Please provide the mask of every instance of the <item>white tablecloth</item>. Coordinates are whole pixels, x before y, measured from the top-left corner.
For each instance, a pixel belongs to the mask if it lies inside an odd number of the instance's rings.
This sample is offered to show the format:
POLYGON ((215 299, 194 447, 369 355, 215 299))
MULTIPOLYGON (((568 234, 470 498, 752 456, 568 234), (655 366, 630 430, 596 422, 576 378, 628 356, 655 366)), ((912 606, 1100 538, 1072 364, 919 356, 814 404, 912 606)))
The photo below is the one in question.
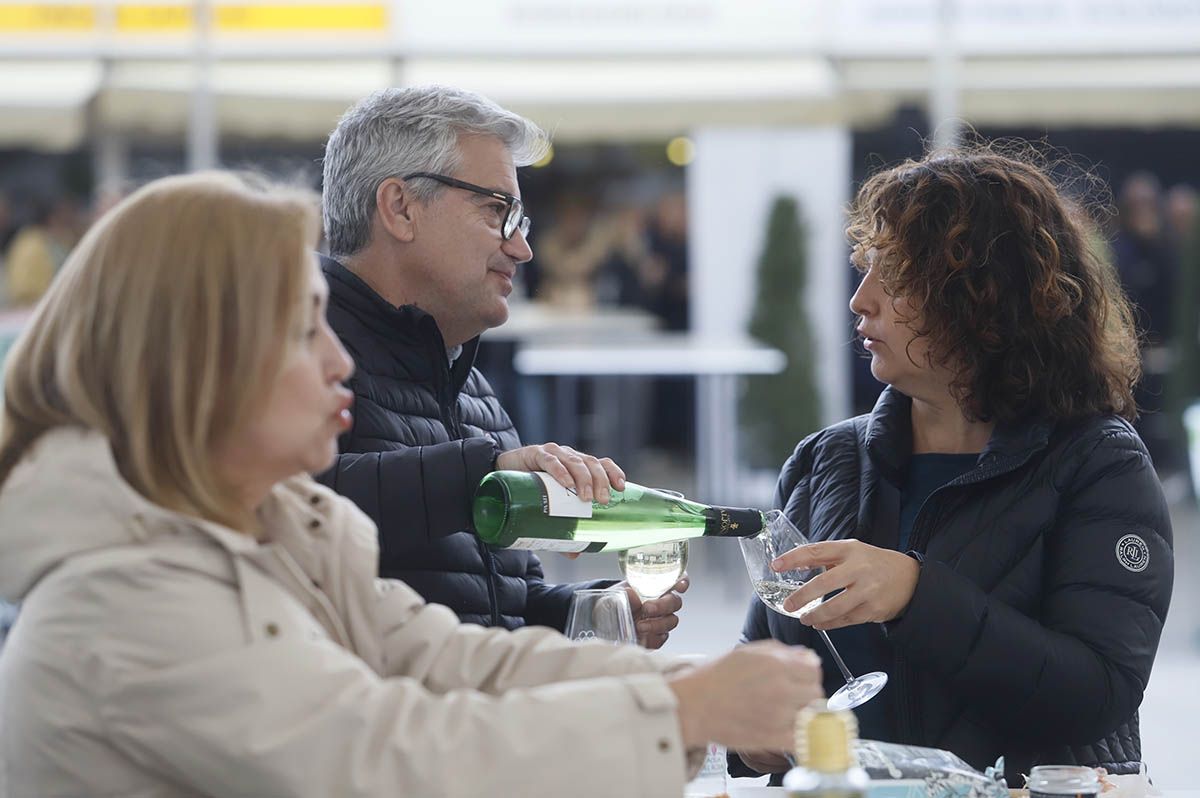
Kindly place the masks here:
MULTIPOLYGON (((788 794, 782 787, 768 787, 755 784, 754 780, 742 779, 730 779, 729 798, 782 798, 788 794)), ((1157 795, 1163 798, 1200 798, 1200 788, 1196 789, 1169 789, 1156 793, 1151 794, 1151 798, 1157 795)))

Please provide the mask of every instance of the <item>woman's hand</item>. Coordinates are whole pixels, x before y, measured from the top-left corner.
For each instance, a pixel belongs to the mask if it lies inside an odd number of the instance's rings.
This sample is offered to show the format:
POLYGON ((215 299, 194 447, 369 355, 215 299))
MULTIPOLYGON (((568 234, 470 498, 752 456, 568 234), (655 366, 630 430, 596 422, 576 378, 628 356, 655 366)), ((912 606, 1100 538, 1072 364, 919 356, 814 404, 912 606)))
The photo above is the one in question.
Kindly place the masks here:
POLYGON ((794 611, 814 600, 838 590, 842 591, 801 617, 802 622, 816 629, 828 630, 870 622, 892 621, 905 611, 915 591, 920 571, 920 562, 902 553, 877 547, 855 540, 836 540, 800 546, 778 557, 772 564, 773 570, 780 571, 824 566, 826 570, 789 596, 784 603, 785 610, 794 611))
POLYGON ((677 698, 682 737, 687 747, 703 746, 711 741, 736 749, 759 751, 784 751, 793 748, 795 719, 799 710, 823 695, 820 660, 812 650, 785 645, 775 641, 758 641, 738 647, 718 659, 681 672, 669 678, 669 683, 677 698))

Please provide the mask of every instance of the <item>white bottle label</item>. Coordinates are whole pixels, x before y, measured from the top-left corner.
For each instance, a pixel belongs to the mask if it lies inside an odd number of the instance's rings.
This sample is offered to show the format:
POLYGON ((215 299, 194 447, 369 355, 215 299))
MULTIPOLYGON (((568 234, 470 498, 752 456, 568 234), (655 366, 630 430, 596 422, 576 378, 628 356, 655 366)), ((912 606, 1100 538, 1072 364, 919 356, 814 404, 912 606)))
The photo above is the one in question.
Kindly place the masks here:
POLYGON ((535 472, 536 476, 540 478, 543 485, 543 510, 546 515, 553 517, 564 517, 586 519, 592 518, 593 511, 591 502, 581 500, 574 492, 562 486, 551 476, 544 472, 535 472))
POLYGON ((537 551, 573 552, 584 552, 590 545, 588 541, 563 540, 530 538, 517 538, 507 547, 518 549, 537 551))
POLYGON ((725 747, 714 743, 709 743, 704 764, 696 778, 685 786, 685 798, 717 798, 728 795, 726 751, 725 747))

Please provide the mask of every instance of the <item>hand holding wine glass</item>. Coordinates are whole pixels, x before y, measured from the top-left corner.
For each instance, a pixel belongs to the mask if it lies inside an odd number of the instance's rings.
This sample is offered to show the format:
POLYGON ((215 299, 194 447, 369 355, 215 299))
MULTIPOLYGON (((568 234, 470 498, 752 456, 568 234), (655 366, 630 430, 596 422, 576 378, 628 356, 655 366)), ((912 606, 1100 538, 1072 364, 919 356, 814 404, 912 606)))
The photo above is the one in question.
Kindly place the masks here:
POLYGON ((902 614, 910 602, 915 591, 920 571, 919 562, 903 553, 877 547, 852 539, 814 543, 781 553, 771 566, 782 573, 796 568, 824 570, 784 600, 783 612, 790 614, 798 607, 806 607, 833 591, 842 591, 803 615, 802 622, 820 631, 864 623, 892 621, 902 614))
POLYGON ((690 578, 684 573, 674 584, 670 590, 654 598, 643 600, 642 594, 630 583, 625 583, 635 622, 639 644, 648 649, 654 650, 662 647, 666 643, 670 633, 680 624, 678 614, 683 604, 682 593, 686 592, 690 585, 690 578))
MULTIPOLYGON (((836 588, 820 580, 825 576, 824 566, 815 558, 804 553, 813 546, 782 512, 773 509, 765 515, 766 524, 760 534, 752 538, 740 538, 739 542, 751 582, 760 600, 773 610, 808 623, 812 613, 821 612, 824 594, 836 588)), ((889 680, 887 674, 878 671, 855 677, 846 665, 824 628, 817 629, 847 683, 830 697, 829 706, 836 709, 850 709, 862 705, 879 693, 889 680)), ((831 605, 840 599, 840 595, 830 600, 831 605)))

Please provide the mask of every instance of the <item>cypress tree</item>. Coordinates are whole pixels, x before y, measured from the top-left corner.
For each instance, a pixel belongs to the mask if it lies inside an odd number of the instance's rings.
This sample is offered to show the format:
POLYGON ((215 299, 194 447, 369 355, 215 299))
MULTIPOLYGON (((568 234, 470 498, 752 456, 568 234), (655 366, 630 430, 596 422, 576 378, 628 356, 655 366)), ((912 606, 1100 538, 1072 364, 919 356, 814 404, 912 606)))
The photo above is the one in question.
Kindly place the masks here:
POLYGON ((820 427, 820 400, 813 372, 814 346, 811 325, 803 305, 807 267, 806 232, 795 197, 782 195, 775 198, 769 218, 763 250, 757 266, 757 297, 748 331, 752 337, 783 352, 787 359, 785 370, 777 375, 754 376, 747 379, 741 404, 742 418, 749 445, 747 453, 748 461, 758 467, 780 467, 800 440, 820 427))

